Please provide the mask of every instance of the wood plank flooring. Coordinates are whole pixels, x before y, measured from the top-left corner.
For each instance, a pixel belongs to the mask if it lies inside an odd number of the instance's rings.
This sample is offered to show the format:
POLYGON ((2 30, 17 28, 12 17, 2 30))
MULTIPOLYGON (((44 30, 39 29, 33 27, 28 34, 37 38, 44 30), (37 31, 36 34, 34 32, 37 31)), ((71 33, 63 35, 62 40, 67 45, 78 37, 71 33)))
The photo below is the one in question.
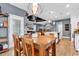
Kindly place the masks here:
MULTIPOLYGON (((73 43, 69 40, 71 39, 63 38, 63 40, 62 38, 58 44, 56 44, 56 56, 78 56, 79 54, 79 52, 75 52, 77 51, 74 49, 73 43)), ((11 49, 7 52, 0 54, 0 56, 14 56, 14 52, 13 48, 11 49)))
POLYGON ((70 40, 71 39, 63 38, 65 39, 61 39, 60 41, 56 46, 56 55, 59 56, 75 56, 79 55, 79 52, 76 52, 76 51, 73 44, 70 40))

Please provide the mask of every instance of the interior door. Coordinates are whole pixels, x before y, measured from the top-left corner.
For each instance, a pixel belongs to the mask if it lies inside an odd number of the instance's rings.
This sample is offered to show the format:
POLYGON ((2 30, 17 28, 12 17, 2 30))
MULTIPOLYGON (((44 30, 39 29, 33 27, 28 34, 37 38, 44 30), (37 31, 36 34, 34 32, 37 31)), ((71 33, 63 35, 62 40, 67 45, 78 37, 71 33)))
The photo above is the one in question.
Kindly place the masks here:
POLYGON ((56 30, 59 34, 59 38, 60 40, 63 34, 62 26, 62 22, 56 22, 56 30))

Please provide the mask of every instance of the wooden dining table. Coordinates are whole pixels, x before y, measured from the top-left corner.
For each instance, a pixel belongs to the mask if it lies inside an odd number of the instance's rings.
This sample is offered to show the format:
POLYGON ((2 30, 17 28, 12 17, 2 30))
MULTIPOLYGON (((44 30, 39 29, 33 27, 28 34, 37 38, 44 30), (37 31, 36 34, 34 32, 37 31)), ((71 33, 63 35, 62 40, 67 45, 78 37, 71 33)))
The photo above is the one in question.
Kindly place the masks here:
MULTIPOLYGON (((52 48, 52 55, 55 56, 56 54, 56 46, 55 48, 56 44, 56 38, 54 37, 50 38, 50 37, 45 36, 45 39, 38 39, 38 37, 32 37, 33 42, 35 46, 35 48, 39 50, 39 55, 41 56, 45 56, 45 50, 50 47, 52 48)), ((30 44, 30 39, 28 39, 27 41, 26 39, 26 43, 30 44)))

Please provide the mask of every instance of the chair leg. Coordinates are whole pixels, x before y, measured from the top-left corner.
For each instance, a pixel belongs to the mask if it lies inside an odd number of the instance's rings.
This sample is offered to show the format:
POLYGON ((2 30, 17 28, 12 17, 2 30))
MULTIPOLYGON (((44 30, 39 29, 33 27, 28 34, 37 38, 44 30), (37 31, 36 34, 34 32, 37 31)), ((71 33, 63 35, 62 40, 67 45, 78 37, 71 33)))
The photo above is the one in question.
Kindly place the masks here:
POLYGON ((18 52, 16 51, 14 51, 14 55, 17 56, 18 56, 18 52))
POLYGON ((18 52, 18 56, 21 56, 21 54, 22 53, 18 52))
POLYGON ((52 46, 52 56, 56 56, 56 43, 53 43, 52 46))

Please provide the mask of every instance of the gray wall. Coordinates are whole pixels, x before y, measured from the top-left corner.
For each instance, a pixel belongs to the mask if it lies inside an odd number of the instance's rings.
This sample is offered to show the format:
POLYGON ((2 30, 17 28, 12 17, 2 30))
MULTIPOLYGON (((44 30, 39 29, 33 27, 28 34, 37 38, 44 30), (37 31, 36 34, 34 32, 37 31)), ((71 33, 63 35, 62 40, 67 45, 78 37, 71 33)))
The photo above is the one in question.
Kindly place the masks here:
POLYGON ((40 24, 37 24, 36 27, 36 31, 39 31, 40 27, 44 26, 40 24))
POLYGON ((0 7, 1 6, 3 12, 7 12, 13 14, 20 16, 24 16, 25 15, 25 11, 14 6, 7 3, 0 3, 0 7))
POLYGON ((63 23, 63 36, 71 37, 69 36, 71 36, 70 25, 70 20, 65 21, 61 22, 63 23), (69 31, 65 31, 65 24, 69 24, 69 31))
MULTIPOLYGON (((7 3, 0 3, 1 8, 2 12, 3 12, 7 13, 5 12, 9 13, 20 16, 24 17, 26 20, 25 16, 25 12, 27 12, 23 10, 14 6, 7 3)), ((0 18, 0 22, 3 22, 1 21, 5 20, 0 18)), ((2 32, 0 29, 0 33, 3 33, 5 32, 2 32)))
MULTIPOLYGON (((69 19, 64 19, 56 21, 56 23, 61 22, 62 22, 62 26, 64 26, 62 28, 63 32, 63 36, 65 36, 70 37, 71 33, 71 29, 70 31, 71 26, 70 23, 70 19, 68 18, 69 19), (69 31, 65 31, 65 24, 69 24, 69 31)), ((57 31, 57 30, 56 29, 56 31, 57 31)))

